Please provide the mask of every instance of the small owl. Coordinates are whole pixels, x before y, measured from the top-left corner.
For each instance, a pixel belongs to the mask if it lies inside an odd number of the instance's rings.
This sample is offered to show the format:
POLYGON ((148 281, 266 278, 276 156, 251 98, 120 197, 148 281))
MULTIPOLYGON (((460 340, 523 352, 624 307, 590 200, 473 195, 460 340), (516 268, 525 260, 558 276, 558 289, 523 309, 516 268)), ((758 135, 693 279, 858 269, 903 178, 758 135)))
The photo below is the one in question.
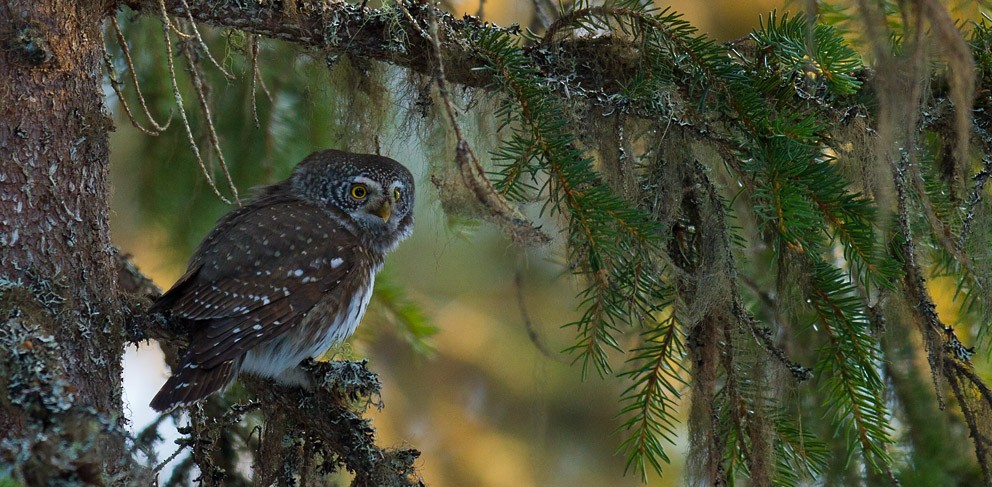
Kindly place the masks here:
POLYGON ((350 336, 359 324, 371 296, 376 273, 382 268, 386 254, 412 233, 415 183, 409 170, 394 160, 379 156, 324 150, 310 155, 299 164, 288 179, 261 189, 250 203, 223 216, 194 253, 185 274, 149 310, 167 314, 190 331, 190 344, 182 362, 151 402, 153 409, 163 411, 191 404, 227 386, 242 372, 272 379, 282 384, 307 386, 305 375, 297 366, 305 359, 317 357, 333 344, 350 336))

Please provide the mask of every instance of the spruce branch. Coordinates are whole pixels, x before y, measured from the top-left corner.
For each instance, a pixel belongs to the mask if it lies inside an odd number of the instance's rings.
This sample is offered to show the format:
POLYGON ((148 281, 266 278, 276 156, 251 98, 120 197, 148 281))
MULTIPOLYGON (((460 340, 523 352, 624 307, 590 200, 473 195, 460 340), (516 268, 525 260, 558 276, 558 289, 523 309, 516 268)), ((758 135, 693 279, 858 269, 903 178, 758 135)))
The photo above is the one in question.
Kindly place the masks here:
POLYGON ((616 195, 597 178, 591 158, 577 148, 575 137, 566 129, 567 119, 536 69, 510 35, 500 32, 492 32, 474 39, 481 57, 487 61, 494 80, 492 88, 504 92, 508 97, 497 113, 501 118, 501 126, 511 129, 510 143, 504 145, 494 154, 497 159, 508 161, 497 184, 506 194, 514 191, 522 173, 531 173, 532 184, 548 198, 546 208, 553 214, 567 217, 568 241, 582 274, 587 277, 588 287, 580 293, 584 312, 581 319, 569 325, 577 328, 579 343, 569 348, 583 364, 584 373, 592 366, 603 376, 612 370, 607 357, 607 349, 620 350, 613 335, 636 314, 657 308, 652 296, 643 294, 636 279, 632 282, 624 278, 632 258, 649 250, 661 240, 663 234, 644 213, 616 195), (547 176, 541 184, 533 180, 537 171, 547 176))
POLYGON ((621 396, 621 409, 618 416, 624 421, 616 428, 626 436, 616 450, 627 458, 626 471, 640 474, 643 480, 647 480, 648 467, 659 473, 663 472, 662 462, 669 463, 670 459, 665 450, 664 442, 674 445, 677 423, 677 401, 682 397, 681 390, 687 385, 684 378, 687 372, 681 365, 685 352, 679 325, 673 312, 667 319, 646 329, 642 335, 643 346, 632 351, 634 356, 627 360, 630 369, 620 374, 631 382, 621 396))

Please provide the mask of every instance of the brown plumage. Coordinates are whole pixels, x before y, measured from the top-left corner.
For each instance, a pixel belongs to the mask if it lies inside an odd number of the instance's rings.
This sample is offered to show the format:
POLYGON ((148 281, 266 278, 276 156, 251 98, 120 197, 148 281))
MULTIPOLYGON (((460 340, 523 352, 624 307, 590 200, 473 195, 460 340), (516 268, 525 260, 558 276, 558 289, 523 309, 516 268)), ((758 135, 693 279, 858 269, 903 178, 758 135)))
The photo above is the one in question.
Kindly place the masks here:
POLYGON ((249 373, 293 385, 308 385, 297 365, 306 358, 317 357, 334 343, 350 336, 360 321, 371 295, 375 273, 383 266, 385 255, 412 232, 414 185, 411 174, 400 163, 384 157, 326 150, 313 154, 298 165, 290 178, 262 189, 255 200, 223 217, 195 251, 186 273, 154 303, 150 311, 164 313, 181 322, 190 330, 190 344, 181 364, 152 401, 151 406, 160 411, 190 404, 226 386, 240 373, 249 373))

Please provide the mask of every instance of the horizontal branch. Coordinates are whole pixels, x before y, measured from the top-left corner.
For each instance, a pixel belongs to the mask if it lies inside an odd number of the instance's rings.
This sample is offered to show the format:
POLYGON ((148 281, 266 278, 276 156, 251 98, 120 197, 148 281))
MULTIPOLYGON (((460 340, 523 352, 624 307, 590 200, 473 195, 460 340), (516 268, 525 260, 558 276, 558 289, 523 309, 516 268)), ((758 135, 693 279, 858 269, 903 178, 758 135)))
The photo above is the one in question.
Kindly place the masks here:
MULTIPOLYGON (((483 32, 496 30, 517 33, 518 27, 501 27, 467 15, 459 19, 429 4, 403 0, 398 4, 377 9, 365 8, 345 2, 325 2, 297 0, 295 10, 284 7, 287 2, 261 2, 245 5, 235 0, 164 0, 169 15, 186 17, 190 15, 197 21, 219 28, 230 28, 322 51, 331 56, 347 54, 388 63, 428 76, 436 75, 434 47, 429 30, 430 21, 436 19, 441 61, 444 65, 446 81, 467 87, 486 88, 493 82, 491 73, 483 68, 488 66, 471 41, 483 32)), ((621 49, 614 37, 557 39, 553 50, 543 48, 526 51, 542 73, 568 73, 573 85, 571 93, 578 94, 618 93, 624 83, 624 77, 635 72, 641 59, 634 43, 621 49), (580 68, 568 60, 583 59, 580 68)), ((160 16, 159 0, 124 0, 130 8, 150 16, 160 16)))
MULTIPOLYGON (((428 30, 429 21, 437 19, 442 58, 449 82, 472 87, 485 87, 490 79, 487 73, 473 69, 483 66, 470 43, 463 41, 472 30, 504 29, 471 16, 458 19, 430 5, 407 1, 380 9, 363 8, 346 2, 297 1, 295 9, 285 8, 286 2, 241 2, 230 0, 165 0, 166 10, 172 15, 187 17, 190 13, 197 21, 220 28, 231 28, 324 51, 330 55, 352 54, 401 66, 426 75, 434 75, 433 45, 428 30)), ((146 15, 160 16, 159 0, 125 0, 129 7, 146 15)))

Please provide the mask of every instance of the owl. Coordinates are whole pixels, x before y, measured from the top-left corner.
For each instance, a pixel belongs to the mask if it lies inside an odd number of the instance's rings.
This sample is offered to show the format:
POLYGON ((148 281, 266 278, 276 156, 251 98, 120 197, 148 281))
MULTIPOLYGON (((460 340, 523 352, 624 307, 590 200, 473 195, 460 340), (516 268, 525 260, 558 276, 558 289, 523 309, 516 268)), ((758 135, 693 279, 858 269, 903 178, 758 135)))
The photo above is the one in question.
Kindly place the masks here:
POLYGON ((191 404, 229 385, 241 372, 271 379, 285 385, 308 386, 306 376, 298 366, 305 359, 318 357, 333 344, 351 336, 361 320, 371 297, 376 273, 383 267, 385 256, 413 232, 414 179, 409 171, 397 161, 381 156, 322 150, 303 159, 288 179, 260 189, 251 202, 222 217, 196 250, 184 275, 150 307, 150 311, 170 315, 175 322, 189 331, 189 347, 173 374, 151 402, 153 409, 164 411, 191 404))

